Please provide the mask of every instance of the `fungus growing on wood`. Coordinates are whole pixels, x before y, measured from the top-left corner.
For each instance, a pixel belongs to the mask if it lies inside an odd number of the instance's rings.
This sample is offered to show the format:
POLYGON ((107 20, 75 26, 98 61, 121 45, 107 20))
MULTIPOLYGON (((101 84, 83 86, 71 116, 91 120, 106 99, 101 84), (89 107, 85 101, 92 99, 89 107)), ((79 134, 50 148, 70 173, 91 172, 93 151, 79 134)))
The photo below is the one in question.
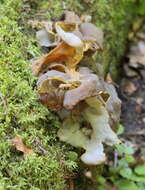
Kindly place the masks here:
POLYGON ((120 141, 115 133, 112 129, 119 121, 121 103, 113 86, 105 82, 102 77, 95 74, 87 67, 78 67, 78 65, 83 58, 85 52, 89 50, 93 51, 102 50, 103 38, 103 34, 101 30, 91 23, 84 22, 76 15, 70 12, 66 12, 66 18, 64 21, 56 22, 54 30, 55 30, 56 34, 60 39, 58 45, 47 54, 34 61, 32 65, 33 74, 39 77, 37 85, 40 102, 50 109, 58 112, 62 121, 62 125, 58 131, 58 137, 63 141, 77 147, 83 148, 85 152, 81 157, 81 159, 85 164, 96 165, 103 163, 106 157, 104 151, 103 143, 111 146, 120 143, 120 141), (82 124, 83 120, 87 123, 85 131, 82 127, 82 124), (73 17, 72 22, 69 21, 68 17, 73 17))

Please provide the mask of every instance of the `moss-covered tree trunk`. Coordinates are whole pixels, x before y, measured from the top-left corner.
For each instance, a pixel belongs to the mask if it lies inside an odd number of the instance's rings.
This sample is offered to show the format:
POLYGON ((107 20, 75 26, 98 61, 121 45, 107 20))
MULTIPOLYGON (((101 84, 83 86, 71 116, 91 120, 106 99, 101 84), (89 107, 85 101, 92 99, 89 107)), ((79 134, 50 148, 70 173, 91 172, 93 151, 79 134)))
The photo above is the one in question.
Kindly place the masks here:
POLYGON ((1 161, 0 168, 0 189, 5 190, 47 190, 61 190, 68 189, 68 179, 75 167, 77 171, 79 167, 78 160, 74 161, 74 148, 59 142, 56 136, 56 132, 61 125, 56 115, 45 108, 38 102, 35 87, 36 79, 32 76, 28 60, 34 57, 41 55, 40 49, 37 45, 34 33, 27 21, 30 19, 51 19, 56 20, 61 17, 65 9, 75 11, 78 15, 85 14, 91 15, 94 23, 103 29, 105 35, 104 50, 102 54, 96 55, 96 65, 99 61, 104 67, 106 72, 110 72, 116 77, 121 58, 125 50, 125 44, 131 21, 135 13, 132 11, 135 5, 133 0, 66 0, 28 0, 0 0, 0 106, 0 157, 1 161), (16 136, 21 136, 26 145, 32 148, 37 153, 26 157, 12 146, 10 140, 16 136))

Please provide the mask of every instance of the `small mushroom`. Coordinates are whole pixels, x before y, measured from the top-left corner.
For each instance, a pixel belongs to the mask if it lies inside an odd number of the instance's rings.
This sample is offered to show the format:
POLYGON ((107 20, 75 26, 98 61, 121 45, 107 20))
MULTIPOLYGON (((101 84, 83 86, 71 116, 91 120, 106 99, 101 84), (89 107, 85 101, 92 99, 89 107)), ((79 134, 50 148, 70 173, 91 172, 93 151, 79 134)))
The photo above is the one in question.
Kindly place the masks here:
POLYGON ((110 96, 106 103, 106 108, 110 116, 110 118, 109 122, 112 127, 115 128, 115 126, 119 123, 121 111, 121 101, 118 97, 117 93, 114 86, 111 84, 105 83, 104 81, 104 86, 106 90, 110 96))
POLYGON ((76 147, 80 147, 84 149, 85 149, 85 153, 81 156, 81 160, 86 164, 91 165, 98 165, 104 162, 105 162, 106 158, 104 151, 103 143, 112 146, 112 145, 120 143, 120 141, 117 136, 111 128, 109 124, 109 115, 106 108, 97 97, 98 96, 93 96, 95 97, 86 98, 85 101, 87 104, 87 106, 85 106, 81 115, 66 115, 66 117, 62 119, 64 120, 63 125, 59 130, 58 132, 58 136, 61 140, 66 142, 76 147), (81 117, 86 121, 90 123, 92 128, 91 132, 89 136, 83 133, 81 129, 81 117))
POLYGON ((42 29, 36 32, 36 37, 38 42, 40 46, 48 47, 52 47, 57 45, 60 39, 59 38, 57 34, 55 32, 54 34, 53 28, 53 24, 52 22, 48 22, 44 21, 38 24, 40 25, 42 29))
POLYGON ((66 66, 60 63, 55 62, 53 63, 47 66, 49 67, 46 69, 50 70, 54 70, 58 71, 63 72, 65 73, 67 70, 66 66))
POLYGON ((109 124, 109 115, 105 107, 97 98, 98 97, 93 97, 86 99, 86 103, 90 106, 84 110, 84 117, 91 125, 93 130, 91 136, 91 138, 86 148, 85 147, 86 151, 81 157, 82 161, 87 164, 92 165, 98 165, 104 162, 105 161, 105 157, 103 145, 102 143, 112 146, 112 145, 120 143, 120 141, 115 133, 111 128, 109 124))
POLYGON ((61 39, 69 45, 73 47, 82 47, 83 45, 83 43, 80 38, 73 33, 71 32, 67 32, 63 30, 59 24, 59 22, 55 24, 56 31, 59 36, 61 37, 61 39))
POLYGON ((57 45, 57 41, 55 35, 51 33, 49 33, 44 29, 40 30, 36 32, 36 37, 39 45, 41 46, 48 47, 52 47, 57 45))
POLYGON ((63 106, 64 90, 60 89, 59 88, 60 84, 66 84, 69 77, 68 78, 67 74, 53 70, 51 70, 44 74, 40 77, 37 83, 39 98, 42 104, 46 105, 49 108, 55 111, 56 111, 60 110, 63 106))
POLYGON ((101 28, 96 27, 94 24, 90 23, 81 23, 80 26, 80 32, 82 33, 83 37, 83 41, 89 41, 93 43, 96 43, 97 46, 96 47, 98 46, 98 48, 96 48, 102 50, 103 48, 103 32, 99 29, 101 28))
POLYGON ((80 24, 81 21, 79 17, 78 18, 78 14, 77 16, 74 12, 70 11, 65 11, 65 18, 64 22, 67 23, 72 24, 70 23, 76 24, 80 24))
MULTIPOLYGON (((111 84, 107 84, 102 78, 95 74, 87 67, 80 67, 76 72, 76 66, 82 59, 84 55, 92 55, 93 51, 91 50, 103 50, 103 32, 93 24, 89 23, 90 17, 79 18, 74 12, 66 11, 65 14, 65 21, 56 22, 55 25, 47 23, 43 23, 43 29, 37 32, 38 43, 43 46, 51 46, 56 42, 54 36, 59 36, 60 42, 57 41, 57 47, 51 50, 48 54, 44 55, 33 61, 32 69, 35 76, 40 76, 37 85, 40 102, 50 109, 58 112, 63 121, 62 127, 58 130, 58 137, 62 140, 74 146, 83 148, 85 151, 81 158, 83 162, 89 165, 97 165, 103 163, 106 159, 103 144, 112 145, 120 143, 120 141, 111 127, 113 127, 118 123, 120 115, 120 106, 121 102, 117 96, 115 89, 111 84)), ((88 66, 90 58, 85 60, 88 66)))
POLYGON ((81 75, 80 79, 81 85, 74 89, 67 91, 64 96, 64 102, 63 104, 65 108, 69 110, 74 108, 74 106, 78 104, 81 101, 85 100, 86 98, 95 96, 99 94, 100 92, 100 91, 104 90, 104 89, 101 84, 101 82, 98 76, 93 74, 87 74, 85 75, 81 75))

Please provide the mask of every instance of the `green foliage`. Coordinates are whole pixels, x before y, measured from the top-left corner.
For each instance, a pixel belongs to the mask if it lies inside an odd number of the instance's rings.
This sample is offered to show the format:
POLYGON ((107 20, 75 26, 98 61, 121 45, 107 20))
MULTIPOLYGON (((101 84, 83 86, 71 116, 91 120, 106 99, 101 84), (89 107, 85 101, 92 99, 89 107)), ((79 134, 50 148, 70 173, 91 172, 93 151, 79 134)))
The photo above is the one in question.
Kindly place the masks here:
POLYGON ((117 126, 117 133, 116 131, 117 135, 121 135, 124 131, 124 126, 120 124, 117 126))
POLYGON ((95 190, 108 190, 106 188, 100 185, 97 185, 97 189, 95 190))
MULTIPOLYGON (((119 154, 117 162, 117 165, 110 167, 105 166, 103 171, 102 174, 102 175, 106 177, 106 182, 110 183, 113 185, 111 186, 117 187, 118 190, 126 190, 130 189, 135 190, 144 190, 145 186, 145 164, 137 164, 135 158, 134 160, 133 152, 130 147, 126 147, 125 145, 121 145, 119 148, 118 146, 116 150, 119 154), (130 149, 128 152, 128 148, 130 149), (120 149, 121 146, 121 151, 120 149)), ((99 179, 100 177, 100 175, 97 179, 100 186, 104 188, 104 186, 99 179)))
MULTIPOLYGON (((50 156, 42 156, 32 155, 24 159, 21 157, 17 155, 17 159, 18 160, 11 159, 11 163, 8 157, 5 164, 5 168, 3 168, 3 174, 1 180, 1 181, 4 185, 4 189, 22 189, 22 190, 34 188, 43 189, 52 189, 50 188, 57 189, 62 189, 65 187, 64 183, 62 170, 60 166, 60 164, 57 159, 56 161, 55 152, 50 152, 53 153, 54 157, 50 156)), ((16 156, 16 155, 12 155, 15 156, 16 156)))
POLYGON ((119 144, 115 145, 117 149, 119 155, 125 154, 128 155, 134 154, 132 153, 134 152, 132 148, 123 144, 119 144))
POLYGON ((131 168, 122 168, 119 172, 121 176, 125 178, 136 182, 140 182, 145 183, 145 179, 144 176, 137 176, 133 171, 131 168))
POLYGON ((70 160, 72 161, 76 161, 78 157, 78 154, 76 152, 70 151, 69 151, 67 155, 70 160))
POLYGON ((137 11, 138 14, 143 15, 145 14, 145 1, 143 0, 138 0, 138 4, 137 11))
POLYGON ((139 189, 135 183, 131 181, 122 179, 122 180, 117 181, 116 186, 117 186, 119 190, 130 190, 128 189, 135 190, 139 190, 139 189))
POLYGON ((141 175, 145 176, 145 165, 141 164, 143 165, 137 165, 135 168, 135 172, 137 175, 141 175))
POLYGON ((103 176, 98 176, 97 178, 97 182, 102 185, 105 184, 106 180, 103 176))

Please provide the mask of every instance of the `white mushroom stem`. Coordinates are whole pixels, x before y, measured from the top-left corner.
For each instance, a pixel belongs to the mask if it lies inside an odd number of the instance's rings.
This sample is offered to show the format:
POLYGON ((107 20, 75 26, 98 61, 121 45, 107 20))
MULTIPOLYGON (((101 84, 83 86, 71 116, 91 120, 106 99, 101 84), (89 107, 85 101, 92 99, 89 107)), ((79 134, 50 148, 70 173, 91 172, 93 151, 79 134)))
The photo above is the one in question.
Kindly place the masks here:
POLYGON ((120 141, 115 133, 111 128, 109 124, 109 115, 106 109, 98 99, 97 97, 94 97, 86 99, 86 101, 90 107, 86 109, 84 113, 86 118, 91 125, 93 129, 94 133, 93 134, 97 140, 101 140, 101 141, 106 143, 106 144, 111 146, 112 145, 117 144, 115 143, 120 143, 120 141))
POLYGON ((81 160, 85 163, 89 165, 98 165, 104 162, 105 160, 105 155, 103 146, 102 142, 108 145, 112 145, 120 143, 120 141, 115 133, 114 133, 109 124, 109 116, 107 110, 97 98, 98 97, 93 97, 91 98, 86 99, 86 103, 88 104, 88 107, 84 110, 83 115, 84 119, 88 121, 91 124, 92 128, 92 132, 90 140, 85 134, 84 134, 80 128, 80 124, 78 119, 71 116, 70 116, 64 121, 63 126, 59 129, 58 134, 58 138, 59 136, 60 140, 64 141, 76 147, 80 147, 85 149, 87 151, 81 156, 81 160))
POLYGON ((89 143, 87 147, 86 148, 86 152, 81 156, 81 160, 86 164, 91 165, 98 165, 104 162, 106 159, 104 152, 103 146, 102 142, 97 141, 92 139, 89 143))
POLYGON ((85 149, 87 145, 89 142, 89 138, 80 130, 80 126, 79 121, 78 121, 70 116, 69 118, 68 116, 68 118, 64 120, 63 125, 58 131, 58 134, 57 134, 61 141, 64 141, 76 147, 80 147, 85 149))
POLYGON ((81 157, 82 161, 87 164, 93 165, 97 165, 100 164, 105 161, 105 156, 102 143, 107 143, 105 144, 111 145, 119 143, 120 141, 115 133, 114 133, 109 125, 109 117, 108 113, 105 108, 99 100, 95 97, 94 97, 86 100, 90 107, 87 108, 84 112, 84 116, 86 120, 90 123, 93 129, 92 136, 91 134, 91 139, 86 147, 85 146, 86 151, 81 157))
POLYGON ((92 128, 92 130, 91 139, 90 139, 84 134, 80 128, 79 120, 70 116, 66 119, 65 120, 62 127, 60 128, 58 132, 58 136, 61 140, 66 142, 76 147, 80 147, 85 149, 87 151, 81 156, 81 160, 85 163, 89 165, 98 165, 104 162, 105 160, 105 155, 103 146, 102 142, 108 145, 112 145, 120 143, 120 141, 115 133, 114 133, 109 124, 109 116, 107 110, 97 98, 98 97, 93 97, 91 98, 86 99, 86 103, 88 104, 88 107, 84 110, 83 115, 85 120, 86 120, 91 124, 92 128))

